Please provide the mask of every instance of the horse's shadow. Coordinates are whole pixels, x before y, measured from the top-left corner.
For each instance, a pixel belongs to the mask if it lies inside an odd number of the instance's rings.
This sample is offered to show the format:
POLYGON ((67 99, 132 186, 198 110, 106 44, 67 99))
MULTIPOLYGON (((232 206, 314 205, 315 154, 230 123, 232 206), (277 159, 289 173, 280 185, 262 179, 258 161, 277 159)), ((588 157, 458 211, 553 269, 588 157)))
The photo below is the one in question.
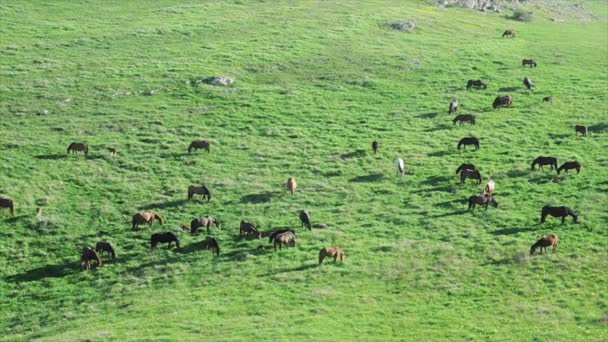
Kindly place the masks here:
POLYGON ((424 132, 434 132, 442 130, 451 129, 449 128, 453 127, 447 124, 441 124, 435 127, 424 130, 424 132))
POLYGON ((435 206, 440 207, 448 208, 452 208, 456 202, 457 203, 463 204, 463 200, 461 199, 456 199, 454 200, 448 201, 435 204, 435 206))
POLYGON ((428 178, 420 183, 420 184, 425 185, 435 185, 450 181, 452 178, 453 177, 441 176, 432 176, 428 178))
POLYGON ((560 134, 550 133, 548 134, 551 139, 564 139, 574 135, 570 134, 560 134))
POLYGON ((175 200, 171 201, 163 202, 152 203, 147 205, 138 207, 138 210, 144 210, 152 208, 155 209, 159 209, 174 208, 182 205, 188 202, 189 201, 185 199, 181 199, 179 200, 175 200))
POLYGON ((441 150, 440 151, 432 152, 427 154, 427 156, 432 157, 441 157, 449 155, 450 153, 449 151, 441 150))
POLYGON ((47 278, 60 278, 77 272, 78 266, 74 263, 61 263, 63 264, 52 265, 48 265, 33 269, 21 274, 14 275, 6 277, 6 280, 10 282, 23 282, 38 281, 47 278))
POLYGON ((431 112, 429 113, 425 113, 418 115, 415 116, 415 118, 425 119, 429 119, 437 117, 440 114, 437 112, 431 112))
POLYGON ((366 151, 364 150, 356 150, 358 151, 348 152, 350 153, 341 154, 340 157, 342 159, 351 159, 353 158, 362 157, 366 155, 366 151))
POLYGON ((519 170, 512 170, 508 172, 507 171, 507 176, 513 178, 517 177, 521 177, 529 175, 529 171, 519 170))
POLYGON ((273 273, 269 272, 262 275, 260 275, 264 277, 274 275, 285 273, 302 271, 318 267, 319 265, 315 263, 316 264, 304 264, 300 266, 291 268, 286 268, 273 273))
POLYGON ((52 154, 50 155, 39 155, 35 156, 35 158, 43 160, 57 160, 66 158, 69 155, 65 154, 52 154))
POLYGON ((429 218, 437 218, 451 216, 459 215, 463 214, 467 212, 467 210, 455 210, 457 211, 450 212, 448 213, 431 216, 426 216, 429 218))
POLYGON ((349 181, 352 182, 360 183, 369 182, 375 182, 380 180, 385 176, 381 173, 375 173, 363 176, 358 176, 350 179, 349 181))
POLYGON ((530 231, 530 228, 504 228, 506 229, 495 230, 497 231, 492 231, 491 234, 496 235, 508 235, 515 234, 523 232, 530 231))
POLYGON ((512 92, 516 91, 520 89, 520 87, 502 87, 504 88, 499 88, 498 91, 501 92, 512 92))
POLYGON ((262 192, 264 193, 246 195, 242 197, 241 198, 241 203, 251 203, 255 204, 269 202, 271 201, 273 196, 274 196, 273 192, 262 192))
POLYGON ((594 133, 596 133, 608 130, 608 124, 602 123, 600 124, 596 124, 588 127, 588 131, 594 133))

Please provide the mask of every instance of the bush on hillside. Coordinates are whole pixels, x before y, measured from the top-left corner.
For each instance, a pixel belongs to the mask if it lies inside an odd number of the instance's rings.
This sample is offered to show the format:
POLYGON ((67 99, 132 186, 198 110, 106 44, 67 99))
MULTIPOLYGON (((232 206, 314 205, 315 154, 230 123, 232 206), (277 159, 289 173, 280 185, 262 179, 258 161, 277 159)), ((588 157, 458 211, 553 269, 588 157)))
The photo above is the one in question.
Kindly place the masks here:
POLYGON ((533 20, 533 12, 529 12, 525 10, 520 8, 517 8, 513 10, 513 16, 510 18, 518 21, 529 22, 533 20))

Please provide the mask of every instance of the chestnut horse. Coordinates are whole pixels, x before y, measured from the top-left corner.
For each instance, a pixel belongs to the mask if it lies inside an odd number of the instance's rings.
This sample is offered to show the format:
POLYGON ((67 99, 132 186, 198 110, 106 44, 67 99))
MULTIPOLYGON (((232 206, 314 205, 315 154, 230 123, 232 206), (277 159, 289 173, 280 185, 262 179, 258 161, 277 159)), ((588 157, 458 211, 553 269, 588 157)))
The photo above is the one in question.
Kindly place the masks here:
POLYGON ((460 140, 457 146, 457 149, 460 150, 461 146, 464 146, 465 151, 466 150, 466 146, 469 145, 474 145, 476 150, 480 149, 479 148, 479 139, 475 137, 465 137, 460 140))
POLYGON ((312 226, 310 220, 310 216, 309 212, 305 210, 301 210, 299 214, 299 219, 300 217, 302 227, 306 227, 310 231, 312 226))
POLYGON ((88 246, 84 246, 82 250, 80 260, 82 269, 87 269, 88 271, 91 267, 91 261, 96 261, 97 263, 97 267, 101 267, 102 266, 102 262, 99 256, 95 250, 88 246))
POLYGON ((100 241, 98 243, 97 241, 96 247, 95 249, 101 254, 104 252, 110 253, 112 255, 112 259, 115 259, 116 255, 115 250, 111 243, 110 242, 100 241))
POLYGON ((454 99, 450 102, 449 107, 448 114, 452 114, 455 113, 458 109, 459 105, 459 101, 456 99, 454 99))
POLYGON ((505 30, 501 38, 504 38, 505 36, 515 38, 516 36, 516 31, 512 30, 505 30))
POLYGON ((578 223, 578 215, 575 211, 568 207, 562 206, 558 207, 548 206, 549 205, 542 207, 541 214, 541 223, 544 223, 547 216, 550 215, 554 217, 562 217, 562 224, 564 223, 567 216, 573 216, 573 223, 578 223))
POLYGON ((287 182, 287 186, 289 194, 292 195, 295 193, 297 187, 297 183, 295 178, 294 177, 290 177, 287 182))
POLYGON ((562 170, 566 173, 571 169, 576 169, 577 173, 578 174, 579 174, 581 169, 581 165, 580 163, 576 161, 571 161, 573 162, 566 162, 560 166, 557 170, 557 174, 559 175, 562 170))
POLYGON ((579 133, 583 136, 586 136, 588 131, 586 126, 579 125, 575 125, 575 134, 578 135, 579 133))
POLYGON ((474 209, 476 205, 483 205, 485 206, 485 210, 487 210, 489 204, 491 204, 496 208, 498 207, 498 203, 494 197, 495 196, 489 195, 474 195, 469 198, 468 205, 468 209, 474 209))
POLYGON ((192 151, 193 150, 200 149, 204 149, 205 151, 209 153, 210 151, 210 144, 208 141, 204 140, 195 140, 197 141, 192 141, 187 150, 188 150, 189 155, 192 151))
POLYGON ((326 256, 327 257, 333 257, 334 259, 334 263, 336 263, 339 256, 341 262, 343 262, 345 258, 345 255, 344 250, 339 247, 335 246, 337 247, 330 247, 322 248, 319 253, 319 265, 321 265, 326 256))
POLYGON ((526 67, 524 66, 529 65, 532 67, 536 67, 537 65, 537 63, 532 59, 523 59, 522 62, 522 67, 526 67))
POLYGON ((508 95, 506 96, 500 96, 496 97, 492 105, 493 109, 500 109, 500 107, 510 107, 512 104, 512 97, 508 95))
POLYGON ((173 242, 175 242, 177 250, 181 249, 180 248, 180 242, 178 238, 174 233, 170 232, 161 232, 163 233, 158 233, 152 234, 151 239, 151 250, 153 251, 155 250, 158 243, 168 243, 168 249, 170 249, 172 241, 173 242))
POLYGON ((72 153, 74 154, 78 152, 76 151, 83 151, 85 155, 87 155, 89 150, 88 145, 88 144, 73 142, 68 146, 67 153, 73 152, 72 153))
POLYGON ((542 236, 537 242, 532 245, 530 251, 530 255, 533 255, 536 249, 540 247, 540 254, 542 254, 544 249, 545 253, 546 252, 546 248, 549 247, 553 247, 554 254, 557 250, 558 245, 559 241, 559 237, 557 235, 553 234, 549 236, 542 236))
POLYGON ((261 239, 261 231, 258 230, 251 222, 247 221, 241 221, 240 226, 240 235, 246 235, 250 234, 254 235, 257 239, 261 239))
POLYGON ((213 223, 217 228, 221 230, 221 224, 218 220, 213 217, 209 216, 206 217, 204 217, 192 220, 190 226, 190 231, 192 235, 194 235, 198 233, 198 228, 205 227, 208 235, 210 232, 210 227, 213 223))
POLYGON ((472 171, 476 170, 476 166, 474 164, 462 163, 456 170, 456 174, 458 174, 463 170, 465 169, 474 170, 472 171))
POLYGON ((476 119, 475 115, 467 114, 460 114, 462 115, 457 115, 453 120, 453 124, 455 125, 458 121, 460 124, 460 126, 462 126, 464 122, 468 122, 472 125, 475 125, 476 123, 476 119))
POLYGON ((188 189, 188 200, 191 200, 195 194, 197 195, 201 195, 201 197, 204 201, 205 197, 207 197, 207 202, 210 202, 212 195, 210 189, 204 185, 202 186, 189 186, 188 189))
POLYGON ((550 165, 551 169, 555 168, 556 170, 557 168, 557 159, 553 157, 549 157, 539 156, 533 162, 530 169, 535 170, 535 165, 537 164, 539 165, 541 169, 543 169, 543 165, 550 165))
POLYGON ((487 85, 481 80, 469 80, 466 86, 467 90, 469 90, 472 88, 482 89, 486 89, 487 87, 487 85))
POLYGON ((467 178, 471 178, 477 180, 480 185, 482 181, 482 178, 479 171, 477 170, 466 169, 462 169, 460 173, 460 184, 464 184, 464 183, 467 178))
POLYGON ((15 215, 15 204, 13 200, 5 198, 0 198, 0 209, 2 209, 6 208, 10 210, 12 216, 14 217, 15 215))
POLYGON ((132 223, 132 229, 134 230, 138 229, 140 224, 146 224, 146 223, 151 227, 155 220, 158 220, 161 225, 164 223, 164 219, 158 214, 155 212, 150 211, 152 212, 148 212, 138 213, 133 216, 132 223))
POLYGON ((289 231, 283 233, 275 235, 273 242, 274 250, 276 251, 277 244, 279 246, 279 250, 282 250, 282 246, 283 244, 287 246, 288 247, 293 246, 291 247, 295 247, 296 243, 296 239, 295 234, 289 231))

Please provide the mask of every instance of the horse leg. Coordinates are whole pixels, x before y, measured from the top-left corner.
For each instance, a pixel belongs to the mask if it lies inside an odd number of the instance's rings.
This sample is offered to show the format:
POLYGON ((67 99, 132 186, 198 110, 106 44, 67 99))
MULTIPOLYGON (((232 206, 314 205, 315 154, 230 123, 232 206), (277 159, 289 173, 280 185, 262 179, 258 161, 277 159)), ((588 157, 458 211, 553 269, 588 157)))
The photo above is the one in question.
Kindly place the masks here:
POLYGON ((563 215, 562 218, 562 224, 565 223, 566 215, 563 215))

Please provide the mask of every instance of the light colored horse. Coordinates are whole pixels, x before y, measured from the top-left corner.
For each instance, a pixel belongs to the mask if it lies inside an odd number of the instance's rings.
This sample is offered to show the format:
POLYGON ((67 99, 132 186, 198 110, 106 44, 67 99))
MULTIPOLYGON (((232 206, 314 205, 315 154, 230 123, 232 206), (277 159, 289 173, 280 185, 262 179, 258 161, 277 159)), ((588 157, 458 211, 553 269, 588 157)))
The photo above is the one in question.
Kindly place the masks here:
POLYGON ((292 195, 294 194, 297 188, 297 183, 295 178, 294 177, 290 177, 287 182, 287 186, 289 194, 292 195))
POLYGON ((326 248, 322 248, 319 253, 319 265, 321 265, 325 257, 333 257, 334 259, 334 263, 336 263, 339 256, 341 263, 345 259, 345 255, 344 250, 339 247, 328 247, 326 248))
POLYGON ((398 157, 395 162, 396 167, 399 175, 401 178, 404 174, 404 171, 405 163, 403 159, 398 157))
POLYGON ((296 238, 294 233, 290 231, 289 231, 276 235, 273 241, 274 250, 276 251, 277 244, 279 246, 279 250, 282 250, 282 246, 283 244, 287 246, 288 247, 290 246, 295 247, 296 243, 296 238))
POLYGON ((489 180, 486 185, 482 194, 483 195, 491 195, 494 193, 495 189, 495 183, 493 180, 489 180))
POLYGON ((148 224, 150 228, 156 219, 157 220, 158 220, 161 225, 164 223, 164 220, 158 213, 150 211, 152 212, 148 212, 138 213, 133 216, 132 223, 132 229, 134 230, 138 229, 139 225, 142 224, 148 224))

